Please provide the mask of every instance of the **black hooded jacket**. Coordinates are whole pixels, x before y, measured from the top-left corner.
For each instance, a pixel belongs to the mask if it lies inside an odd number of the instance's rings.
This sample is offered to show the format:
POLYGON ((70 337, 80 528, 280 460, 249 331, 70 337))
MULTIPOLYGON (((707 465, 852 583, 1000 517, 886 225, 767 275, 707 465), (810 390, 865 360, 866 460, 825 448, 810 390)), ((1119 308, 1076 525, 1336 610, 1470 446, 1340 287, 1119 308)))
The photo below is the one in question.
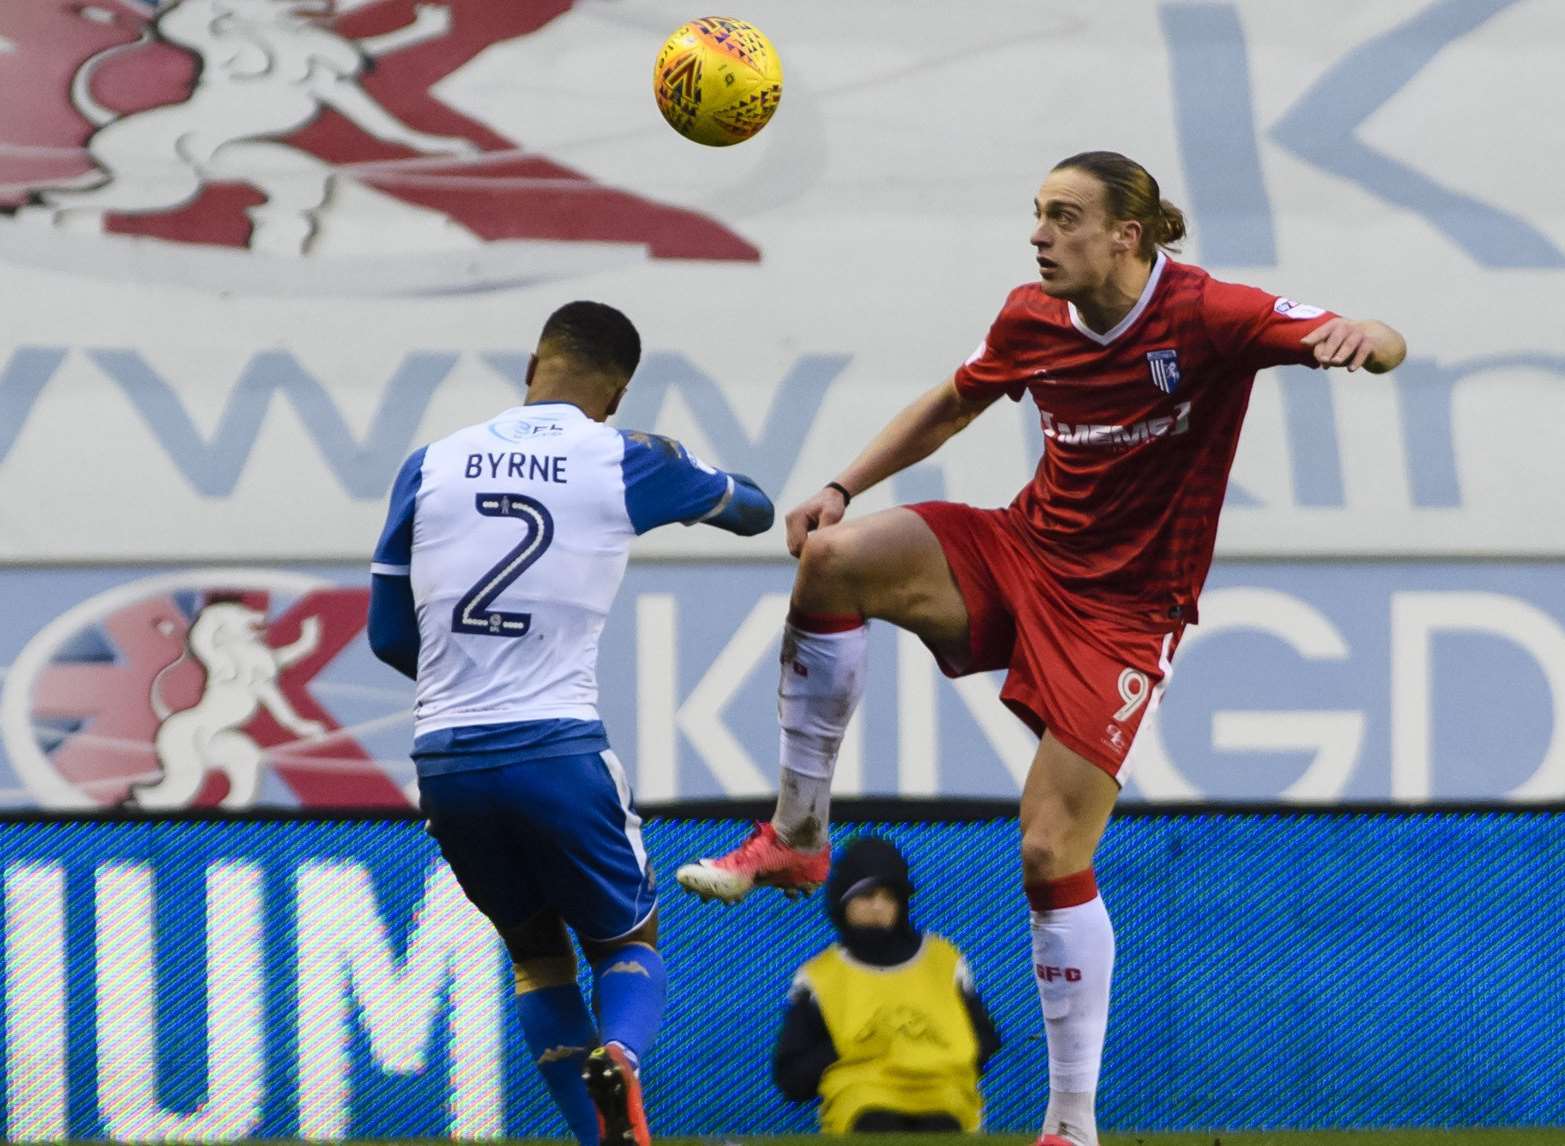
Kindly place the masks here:
MULTIPOLYGON (((877 966, 894 966, 918 955, 924 936, 912 923, 908 908, 913 888, 904 856, 889 841, 876 837, 859 837, 845 847, 833 864, 826 890, 826 909, 844 947, 858 961, 877 966), (845 916, 847 899, 878 886, 890 889, 902 904, 898 923, 891 929, 849 928, 845 916)), ((798 981, 791 991, 773 1058, 774 1081, 787 1098, 804 1102, 816 1097, 823 1074, 838 1056, 819 1006, 806 985, 798 981)), ((999 1035, 971 981, 959 984, 979 1045, 978 1068, 981 1073, 1000 1044, 999 1035)))

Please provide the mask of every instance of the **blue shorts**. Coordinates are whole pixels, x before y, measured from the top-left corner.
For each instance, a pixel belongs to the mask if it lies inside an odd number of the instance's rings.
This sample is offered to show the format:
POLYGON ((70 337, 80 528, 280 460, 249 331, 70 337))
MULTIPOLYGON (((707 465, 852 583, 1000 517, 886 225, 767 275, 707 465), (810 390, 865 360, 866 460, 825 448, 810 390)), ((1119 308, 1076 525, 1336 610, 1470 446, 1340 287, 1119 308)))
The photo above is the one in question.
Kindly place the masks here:
POLYGON ((467 897, 503 932, 545 912, 558 913, 580 938, 603 941, 619 938, 637 929, 656 907, 655 882, 642 841, 641 827, 624 770, 611 750, 596 753, 516 760, 499 766, 420 776, 421 807, 443 854, 467 897))

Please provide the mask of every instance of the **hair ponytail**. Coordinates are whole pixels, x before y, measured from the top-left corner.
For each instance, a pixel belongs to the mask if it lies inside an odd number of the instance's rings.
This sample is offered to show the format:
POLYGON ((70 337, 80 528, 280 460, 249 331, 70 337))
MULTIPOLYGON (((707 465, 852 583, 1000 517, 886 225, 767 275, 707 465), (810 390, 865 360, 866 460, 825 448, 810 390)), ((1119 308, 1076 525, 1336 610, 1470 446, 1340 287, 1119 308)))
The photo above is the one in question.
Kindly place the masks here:
POLYGON ((1169 247, 1181 241, 1187 235, 1187 224, 1183 211, 1168 200, 1160 199, 1155 224, 1155 232, 1152 238, 1154 247, 1169 247))

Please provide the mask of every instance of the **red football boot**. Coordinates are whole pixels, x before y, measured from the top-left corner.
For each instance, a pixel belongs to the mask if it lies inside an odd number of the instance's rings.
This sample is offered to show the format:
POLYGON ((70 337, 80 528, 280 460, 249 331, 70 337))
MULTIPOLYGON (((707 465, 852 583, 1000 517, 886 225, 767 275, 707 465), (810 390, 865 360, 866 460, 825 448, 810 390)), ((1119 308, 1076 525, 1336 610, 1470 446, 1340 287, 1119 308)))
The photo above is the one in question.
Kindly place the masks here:
POLYGON ((758 886, 778 887, 791 897, 810 894, 826 881, 830 865, 830 847, 824 846, 814 852, 795 849, 782 842, 770 822, 758 822, 753 832, 738 849, 718 858, 706 858, 681 866, 676 873, 676 879, 682 886, 706 899, 715 898, 730 904, 742 899, 758 886))
POLYGON ((652 1146, 642 1101, 641 1087, 636 1073, 624 1051, 615 1043, 593 1048, 587 1056, 582 1072, 582 1076, 598 1114, 601 1146, 652 1146))
POLYGON ((1034 1146, 1080 1146, 1080 1142, 1076 1139, 1052 1133, 1041 1133, 1034 1146))

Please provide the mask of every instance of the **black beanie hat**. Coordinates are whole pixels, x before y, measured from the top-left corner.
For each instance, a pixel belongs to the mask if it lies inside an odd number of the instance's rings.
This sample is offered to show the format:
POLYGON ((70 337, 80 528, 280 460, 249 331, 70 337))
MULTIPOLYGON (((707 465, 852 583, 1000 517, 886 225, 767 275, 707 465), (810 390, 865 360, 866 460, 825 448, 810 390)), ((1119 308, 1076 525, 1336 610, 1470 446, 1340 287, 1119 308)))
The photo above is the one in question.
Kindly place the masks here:
POLYGON ((909 914, 909 901, 913 888, 906 859, 892 842, 879 836, 858 836, 843 847, 833 862, 827 886, 826 907, 829 918, 850 953, 865 962, 880 965, 888 965, 904 961, 917 952, 922 937, 912 925, 909 914), (848 899, 877 887, 888 888, 898 900, 901 910, 897 923, 890 929, 849 927, 846 921, 846 904, 848 899))

